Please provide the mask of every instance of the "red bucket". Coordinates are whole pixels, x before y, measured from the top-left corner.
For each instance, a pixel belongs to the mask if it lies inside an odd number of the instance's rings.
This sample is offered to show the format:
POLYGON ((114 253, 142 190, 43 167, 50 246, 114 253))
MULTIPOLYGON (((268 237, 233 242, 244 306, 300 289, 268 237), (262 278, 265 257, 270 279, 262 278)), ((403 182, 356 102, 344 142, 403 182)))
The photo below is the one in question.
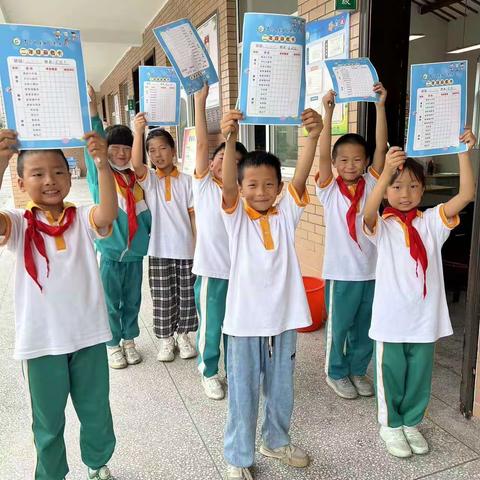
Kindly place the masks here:
POLYGON ((314 277, 304 276, 303 279, 304 284, 312 318, 312 325, 308 327, 297 329, 297 331, 302 333, 315 331, 321 328, 327 316, 325 305, 325 281, 319 278, 314 277))

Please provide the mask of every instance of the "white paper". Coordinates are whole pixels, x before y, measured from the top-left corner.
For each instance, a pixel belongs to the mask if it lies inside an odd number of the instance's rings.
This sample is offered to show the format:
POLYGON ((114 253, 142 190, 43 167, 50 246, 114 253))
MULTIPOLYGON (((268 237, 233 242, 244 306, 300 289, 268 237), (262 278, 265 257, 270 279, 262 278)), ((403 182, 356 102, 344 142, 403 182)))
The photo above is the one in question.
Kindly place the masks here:
POLYGON ((206 56, 193 32, 189 24, 183 24, 161 33, 163 38, 174 58, 180 70, 183 77, 189 77, 208 68, 209 66, 208 58, 206 56))
POLYGON ((258 42, 251 43, 248 82, 248 93, 247 116, 270 117, 277 116, 282 117, 297 116, 301 89, 301 81, 303 65, 303 50, 301 45, 292 45, 258 42))
POLYGON ((145 112, 147 115, 147 120, 150 122, 167 123, 175 124, 176 118, 175 119, 177 107, 176 104, 177 85, 173 82, 168 82, 146 81, 144 84, 144 100, 145 112))
POLYGON ((416 123, 414 146, 415 151, 453 147, 458 147, 461 115, 461 100, 462 98, 460 85, 451 85, 439 88, 435 87, 419 88, 417 94, 416 123))
POLYGON ((13 105, 17 123, 16 128, 21 138, 25 140, 54 140, 60 138, 82 138, 84 134, 77 77, 77 67, 74 59, 56 59, 36 57, 8 57, 7 61, 12 91, 13 105))
POLYGON ((367 65, 356 64, 354 65, 344 65, 333 67, 334 72, 338 82, 339 92, 339 96, 343 98, 366 97, 372 96, 372 90, 375 82, 370 69, 367 65))

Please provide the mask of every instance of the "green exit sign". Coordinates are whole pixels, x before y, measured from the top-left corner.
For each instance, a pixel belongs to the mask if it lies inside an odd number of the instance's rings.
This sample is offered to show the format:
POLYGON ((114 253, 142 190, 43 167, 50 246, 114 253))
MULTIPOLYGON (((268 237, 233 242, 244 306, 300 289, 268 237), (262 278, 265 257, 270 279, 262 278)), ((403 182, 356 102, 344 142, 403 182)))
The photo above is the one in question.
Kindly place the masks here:
POLYGON ((349 11, 356 10, 357 8, 357 0, 336 0, 336 10, 345 10, 349 11))

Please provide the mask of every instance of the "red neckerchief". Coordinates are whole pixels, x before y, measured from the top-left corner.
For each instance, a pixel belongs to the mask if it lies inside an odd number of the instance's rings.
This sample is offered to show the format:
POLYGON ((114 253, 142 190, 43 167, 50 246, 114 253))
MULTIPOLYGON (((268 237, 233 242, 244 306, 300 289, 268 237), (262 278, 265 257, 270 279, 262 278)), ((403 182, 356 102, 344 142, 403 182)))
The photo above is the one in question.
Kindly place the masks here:
POLYGON ((417 230, 413 225, 413 220, 418 216, 418 211, 416 208, 404 213, 392 207, 387 207, 384 211, 383 215, 392 215, 399 219, 406 227, 408 235, 410 254, 416 263, 416 274, 418 278, 418 265, 419 262, 422 268, 424 277, 423 293, 424 299, 427 293, 426 280, 426 273, 428 266, 428 260, 426 250, 423 242, 417 230))
POLYGON ((53 226, 45 223, 37 219, 33 210, 25 210, 24 217, 27 221, 27 227, 25 232, 24 251, 24 259, 25 267, 28 273, 42 291, 42 287, 38 281, 37 276, 37 269, 34 261, 33 250, 33 244, 41 256, 45 258, 47 265, 47 278, 49 274, 49 261, 46 250, 45 243, 42 233, 54 237, 62 236, 67 229, 71 226, 75 219, 76 215, 76 207, 72 206, 65 209, 65 220, 63 224, 58 226, 53 226))
POLYGON ((336 180, 339 187, 340 191, 351 203, 346 215, 346 219, 350 236, 357 244, 361 248, 359 243, 357 239, 356 226, 356 217, 359 203, 363 195, 365 188, 366 183, 364 178, 360 177, 355 190, 355 194, 352 194, 346 183, 344 181, 342 177, 338 176, 336 180))
POLYGON ((120 172, 113 170, 114 175, 117 183, 121 188, 125 190, 126 195, 126 199, 127 213, 129 234, 128 237, 128 246, 130 246, 131 242, 135 235, 138 228, 138 222, 136 212, 136 204, 134 195, 133 191, 136 181, 135 173, 130 170, 123 172, 129 177, 129 183, 126 182, 123 176, 120 172))

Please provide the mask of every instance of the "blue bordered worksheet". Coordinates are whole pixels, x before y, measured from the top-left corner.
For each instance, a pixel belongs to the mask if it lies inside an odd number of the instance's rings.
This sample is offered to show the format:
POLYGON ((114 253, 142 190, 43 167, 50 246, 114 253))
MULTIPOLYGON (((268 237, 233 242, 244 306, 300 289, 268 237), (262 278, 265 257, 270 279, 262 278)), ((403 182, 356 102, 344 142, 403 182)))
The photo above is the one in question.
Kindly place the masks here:
POLYGON ((202 88, 205 82, 210 85, 219 82, 218 77, 214 66, 206 48, 199 36, 197 32, 188 19, 182 19, 154 29, 154 34, 161 45, 175 70, 182 85, 188 95, 192 94, 202 88))
POLYGON ((447 62, 411 65, 409 118, 406 153, 412 157, 418 157, 460 153, 467 150, 467 146, 459 141, 459 136, 463 133, 467 116, 467 61, 454 61, 447 62))
POLYGON ((17 130, 21 149, 42 149, 84 147, 83 135, 91 129, 86 82, 86 77, 79 31, 65 28, 4 24, 0 26, 0 79, 7 123, 8 128, 17 130))

